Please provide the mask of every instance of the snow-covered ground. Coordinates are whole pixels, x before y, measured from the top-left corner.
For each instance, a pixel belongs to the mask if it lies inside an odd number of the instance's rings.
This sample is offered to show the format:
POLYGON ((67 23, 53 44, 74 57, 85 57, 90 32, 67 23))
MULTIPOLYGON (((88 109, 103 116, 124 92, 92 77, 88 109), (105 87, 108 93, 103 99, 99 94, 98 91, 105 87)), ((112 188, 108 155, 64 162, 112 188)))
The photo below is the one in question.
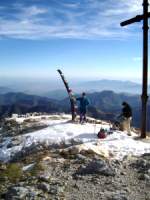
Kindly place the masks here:
MULTIPOLYGON (((73 139, 78 141, 82 141, 85 145, 86 149, 97 149, 98 153, 100 150, 108 152, 109 157, 115 159, 122 159, 128 155, 132 155, 139 156, 145 153, 150 153, 150 143, 146 143, 142 141, 134 139, 136 133, 133 133, 133 136, 129 136, 124 132, 116 131, 112 134, 107 136, 107 138, 103 139, 98 139, 97 136, 98 131, 102 128, 109 130, 109 124, 94 124, 88 123, 81 125, 82 124, 73 123, 69 120, 71 119, 70 115, 57 115, 53 116, 45 116, 43 120, 43 117, 40 121, 48 125, 48 127, 41 130, 26 134, 18 137, 20 138, 20 144, 15 146, 9 147, 8 146, 11 142, 13 138, 7 138, 4 142, 0 144, 0 160, 4 161, 8 161, 13 154, 17 152, 22 150, 22 148, 38 143, 43 143, 48 145, 54 143, 67 142, 73 139)), ((22 118, 18 118, 17 121, 21 123, 24 119, 22 118)), ((31 117, 34 119, 41 119, 38 117, 31 117)))

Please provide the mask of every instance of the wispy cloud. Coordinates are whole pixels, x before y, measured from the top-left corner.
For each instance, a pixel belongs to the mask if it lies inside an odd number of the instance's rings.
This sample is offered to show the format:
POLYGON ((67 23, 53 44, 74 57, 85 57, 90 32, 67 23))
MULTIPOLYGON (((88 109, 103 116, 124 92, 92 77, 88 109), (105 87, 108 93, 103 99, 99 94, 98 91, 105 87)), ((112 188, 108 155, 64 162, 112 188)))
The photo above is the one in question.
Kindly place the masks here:
POLYGON ((132 32, 127 29, 121 28, 119 24, 124 19, 141 11, 141 1, 133 0, 119 0, 121 1, 113 0, 100 1, 98 0, 90 0, 74 1, 73 3, 69 3, 65 0, 59 1, 52 0, 49 4, 39 3, 39 0, 32 0, 30 4, 13 4, 10 9, 10 5, 8 13, 8 6, 6 5, 2 7, 3 11, 0 17, 0 36, 3 37, 17 38, 34 39, 42 39, 55 37, 60 38, 83 38, 89 39, 112 38, 119 39, 132 35, 132 32))
POLYGON ((133 59, 132 60, 136 62, 138 62, 142 61, 142 57, 133 57, 133 59))

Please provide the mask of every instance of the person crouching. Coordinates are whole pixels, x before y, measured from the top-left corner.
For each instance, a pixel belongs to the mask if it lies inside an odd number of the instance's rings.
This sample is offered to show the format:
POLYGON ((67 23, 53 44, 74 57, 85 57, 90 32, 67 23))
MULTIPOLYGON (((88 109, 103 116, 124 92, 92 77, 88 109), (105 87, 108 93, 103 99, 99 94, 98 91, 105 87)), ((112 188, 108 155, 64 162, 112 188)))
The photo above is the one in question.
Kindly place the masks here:
POLYGON ((130 106, 127 102, 123 102, 122 105, 123 106, 121 115, 119 116, 122 117, 121 127, 122 131, 127 131, 128 135, 131 135, 131 128, 132 114, 132 110, 130 106))

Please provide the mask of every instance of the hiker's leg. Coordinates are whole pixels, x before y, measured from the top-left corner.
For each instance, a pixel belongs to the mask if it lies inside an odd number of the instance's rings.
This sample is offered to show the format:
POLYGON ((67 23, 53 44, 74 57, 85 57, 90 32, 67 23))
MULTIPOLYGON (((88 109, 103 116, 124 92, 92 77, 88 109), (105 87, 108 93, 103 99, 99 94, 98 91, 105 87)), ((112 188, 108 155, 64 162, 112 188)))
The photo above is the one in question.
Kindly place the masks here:
POLYGON ((86 112, 85 111, 83 115, 83 119, 86 123, 86 112))
POLYGON ((126 125, 125 118, 123 116, 120 121, 119 130, 124 131, 125 129, 125 123, 126 125))
POLYGON ((132 117, 128 117, 130 118, 127 118, 127 123, 126 125, 127 127, 126 126, 127 130, 128 135, 131 135, 131 123, 132 117))
POLYGON ((80 124, 82 121, 82 113, 80 111, 80 124))
POLYGON ((128 118, 124 118, 123 122, 122 123, 122 129, 123 131, 127 131, 127 134, 130 135, 131 135, 131 127, 130 129, 131 119, 133 118, 130 117, 128 118))
POLYGON ((84 120, 86 123, 86 114, 84 114, 84 120))
POLYGON ((122 131, 127 131, 127 118, 124 118, 122 122, 122 131))

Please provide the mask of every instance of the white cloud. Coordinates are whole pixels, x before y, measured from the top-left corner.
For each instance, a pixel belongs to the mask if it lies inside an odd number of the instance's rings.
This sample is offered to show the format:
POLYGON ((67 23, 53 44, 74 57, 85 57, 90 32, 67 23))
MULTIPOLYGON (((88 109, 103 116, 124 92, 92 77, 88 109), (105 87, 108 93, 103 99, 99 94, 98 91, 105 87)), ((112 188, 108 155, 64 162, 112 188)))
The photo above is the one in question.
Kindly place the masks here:
POLYGON ((128 18, 132 14, 133 17, 136 12, 140 12, 141 8, 141 1, 133 0, 119 0, 121 1, 113 0, 102 1, 96 0, 86 0, 86 2, 68 3, 57 2, 57 6, 51 6, 47 7, 41 4, 37 6, 36 4, 29 6, 25 6, 21 4, 17 4, 13 7, 16 8, 16 12, 8 13, 13 17, 9 19, 1 15, 0 22, 0 35, 3 36, 15 38, 37 39, 39 38, 41 39, 54 37, 61 38, 84 38, 88 39, 111 38, 119 39, 130 36, 134 34, 127 29, 120 27, 120 22, 124 19, 128 18))
POLYGON ((74 3, 62 3, 63 6, 67 8, 70 8, 75 9, 79 7, 80 5, 80 3, 78 2, 74 3))
POLYGON ((27 8, 23 8, 23 14, 26 16, 35 16, 49 12, 48 11, 48 10, 44 8, 39 8, 36 6, 32 6, 28 8, 26 9, 27 8))
POLYGON ((136 62, 142 61, 142 57, 133 57, 132 60, 136 62))

